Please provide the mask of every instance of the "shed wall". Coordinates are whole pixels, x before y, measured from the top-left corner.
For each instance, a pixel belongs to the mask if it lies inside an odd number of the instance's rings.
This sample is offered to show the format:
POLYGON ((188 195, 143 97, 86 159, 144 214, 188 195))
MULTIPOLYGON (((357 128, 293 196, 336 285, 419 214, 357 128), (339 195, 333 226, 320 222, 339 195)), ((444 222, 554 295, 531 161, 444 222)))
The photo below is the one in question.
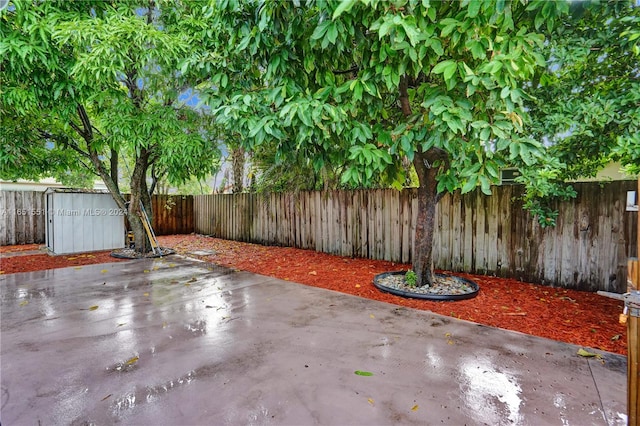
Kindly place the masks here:
POLYGON ((110 194, 80 193, 53 192, 47 194, 47 246, 54 254, 64 254, 116 249, 124 247, 125 241, 124 212, 120 211, 110 194))

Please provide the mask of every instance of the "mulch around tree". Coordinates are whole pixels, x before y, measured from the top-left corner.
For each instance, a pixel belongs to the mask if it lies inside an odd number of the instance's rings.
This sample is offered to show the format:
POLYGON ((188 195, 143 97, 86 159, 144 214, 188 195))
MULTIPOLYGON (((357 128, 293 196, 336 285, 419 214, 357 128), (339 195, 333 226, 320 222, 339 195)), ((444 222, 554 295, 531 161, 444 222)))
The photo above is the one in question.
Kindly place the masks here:
MULTIPOLYGON (((627 351, 626 326, 619 323, 618 318, 625 305, 621 302, 592 293, 525 283, 517 280, 460 273, 453 274, 476 282, 481 287, 478 296, 472 299, 457 301, 433 301, 404 298, 379 291, 372 283, 374 275, 384 272, 410 269, 411 265, 336 256, 309 250, 244 243, 191 234, 158 237, 160 245, 174 249, 178 253, 227 267, 275 277, 281 279, 412 308, 430 311, 440 314, 491 326, 625 355, 627 351)), ((5 256, 20 250, 22 246, 0 247, 0 274, 4 274, 97 263, 122 261, 105 252, 66 256, 52 256, 45 254, 5 256)))

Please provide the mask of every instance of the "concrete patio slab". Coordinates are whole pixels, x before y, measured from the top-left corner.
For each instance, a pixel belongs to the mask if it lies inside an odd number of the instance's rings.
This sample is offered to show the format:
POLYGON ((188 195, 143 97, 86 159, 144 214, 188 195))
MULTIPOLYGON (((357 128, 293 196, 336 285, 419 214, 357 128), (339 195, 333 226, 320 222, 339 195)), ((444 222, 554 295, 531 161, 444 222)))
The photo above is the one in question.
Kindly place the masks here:
POLYGON ((202 425, 311 425, 387 424, 454 425, 610 425, 626 423, 626 357, 605 353, 602 360, 577 357, 575 346, 253 274, 228 270, 175 255, 163 258, 0 276, 0 371, 1 395, 0 420, 4 425, 69 424, 202 425))

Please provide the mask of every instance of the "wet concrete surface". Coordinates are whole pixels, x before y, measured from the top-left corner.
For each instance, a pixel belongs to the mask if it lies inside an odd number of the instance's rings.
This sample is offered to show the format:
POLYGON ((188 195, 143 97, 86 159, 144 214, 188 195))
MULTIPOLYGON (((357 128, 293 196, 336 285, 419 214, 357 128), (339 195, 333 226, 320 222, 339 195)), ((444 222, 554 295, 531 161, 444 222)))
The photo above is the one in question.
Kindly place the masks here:
POLYGON ((179 256, 0 276, 0 368, 1 397, 0 420, 3 425, 99 424, 166 425, 389 425, 393 424, 446 425, 609 425, 626 423, 626 357, 603 352, 603 360, 578 357, 575 346, 258 275, 228 270, 179 256))

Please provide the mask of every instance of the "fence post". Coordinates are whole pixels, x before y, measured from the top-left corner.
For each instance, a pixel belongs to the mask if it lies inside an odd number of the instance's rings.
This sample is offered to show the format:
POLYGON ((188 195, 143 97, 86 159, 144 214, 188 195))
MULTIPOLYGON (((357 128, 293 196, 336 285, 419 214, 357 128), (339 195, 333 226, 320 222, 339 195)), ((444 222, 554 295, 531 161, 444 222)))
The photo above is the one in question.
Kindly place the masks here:
MULTIPOLYGON (((635 274, 631 274, 632 286, 625 298, 625 310, 628 310, 630 316, 627 325, 628 355, 627 359, 628 367, 628 424, 637 426, 640 422, 639 414, 640 408, 640 395, 638 391, 638 385, 640 372, 638 368, 640 352, 639 341, 640 327, 639 329, 640 313, 640 210, 638 211, 637 232, 638 251, 635 270, 635 274)), ((638 191, 636 197, 640 205, 640 177, 638 180, 638 191)))

